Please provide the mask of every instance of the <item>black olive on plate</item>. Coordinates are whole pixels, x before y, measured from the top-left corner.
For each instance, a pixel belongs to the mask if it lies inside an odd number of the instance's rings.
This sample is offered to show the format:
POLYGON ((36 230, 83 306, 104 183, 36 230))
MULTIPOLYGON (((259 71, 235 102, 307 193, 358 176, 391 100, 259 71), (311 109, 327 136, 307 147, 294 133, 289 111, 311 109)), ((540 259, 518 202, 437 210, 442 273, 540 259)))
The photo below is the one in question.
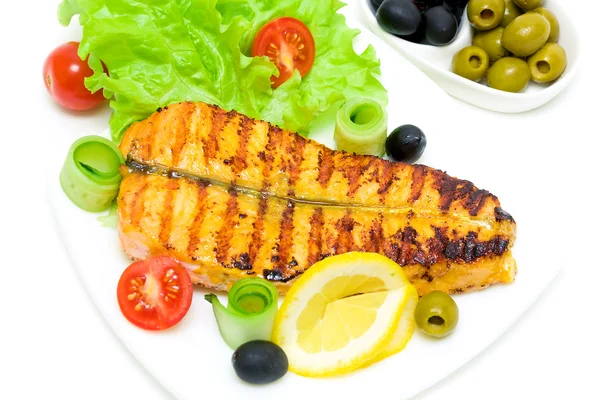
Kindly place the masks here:
POLYGON ((264 384, 273 382, 284 376, 288 370, 288 360, 284 351, 277 345, 269 341, 261 340, 255 340, 243 344, 236 349, 232 357, 232 363, 235 371, 239 378, 249 383, 258 384, 264 384))
POLYGON ((413 125, 403 125, 393 130, 391 134, 388 137, 385 144, 386 153, 391 160, 412 163, 418 160, 422 155, 426 146, 427 142, 425 134, 417 127, 413 125))
POLYGON ((378 22, 382 29, 394 35, 405 36, 414 34, 421 23, 421 13, 415 4, 410 0, 384 0, 378 10, 376 16, 378 22))
POLYGON ((431 44, 440 46, 450 43, 456 36, 458 28, 458 24, 455 16, 442 6, 439 6, 428 9, 423 16, 426 25, 425 32, 425 36, 431 44))

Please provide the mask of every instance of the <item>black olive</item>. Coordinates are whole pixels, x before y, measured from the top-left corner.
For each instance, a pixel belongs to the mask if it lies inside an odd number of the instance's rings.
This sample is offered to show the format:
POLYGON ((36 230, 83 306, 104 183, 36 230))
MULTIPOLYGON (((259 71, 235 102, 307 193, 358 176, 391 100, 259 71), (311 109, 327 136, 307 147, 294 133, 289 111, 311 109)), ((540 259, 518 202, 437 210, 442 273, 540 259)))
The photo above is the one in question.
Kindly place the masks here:
POLYGON ((426 137, 422 131, 417 127, 413 125, 404 125, 394 129, 385 142, 386 153, 391 160, 412 163, 418 160, 423 153, 427 143, 426 137))
POLYGON ((424 19, 419 26, 416 32, 411 35, 405 36, 397 36, 403 39, 414 43, 421 44, 425 43, 425 26, 424 19))
POLYGON ((443 1, 444 0, 412 0, 417 6, 421 12, 423 12, 428 8, 437 6, 442 5, 443 1))
POLYGON ((415 4, 410 0, 384 0, 378 10, 376 15, 379 25, 386 31, 392 34, 402 36, 411 35, 415 33, 421 23, 421 13, 415 4))
POLYGON ((425 34, 426 39, 433 45, 445 45, 451 42, 456 36, 458 28, 458 24, 455 16, 442 6, 438 6, 429 9, 424 13, 423 17, 426 23, 425 34))
POLYGON ((269 341, 261 340, 255 340, 243 344, 236 349, 232 357, 232 363, 235 371, 239 378, 249 383, 258 384, 264 384, 273 382, 284 376, 288 370, 288 360, 284 351, 277 345, 269 341))

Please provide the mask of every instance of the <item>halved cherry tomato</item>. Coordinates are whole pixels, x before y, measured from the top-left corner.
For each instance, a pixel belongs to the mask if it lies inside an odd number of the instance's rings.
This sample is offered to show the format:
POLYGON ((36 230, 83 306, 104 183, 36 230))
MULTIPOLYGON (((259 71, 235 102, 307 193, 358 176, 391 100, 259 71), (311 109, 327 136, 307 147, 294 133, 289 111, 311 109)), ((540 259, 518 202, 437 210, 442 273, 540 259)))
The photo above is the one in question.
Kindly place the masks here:
POLYGON ((45 86, 52 97, 62 106, 72 110, 87 110, 102 104, 105 100, 102 90, 92 93, 86 88, 84 82, 85 78, 93 75, 93 71, 88 65, 87 60, 81 60, 77 54, 79 46, 79 42, 68 42, 58 47, 51 52, 44 63, 43 72, 45 86))
POLYGON ((301 76, 304 77, 311 69, 313 65, 315 57, 315 44, 314 39, 310 31, 306 25, 297 19, 289 17, 283 17, 272 20, 261 28, 256 37, 253 43, 252 50, 252 56, 267 56, 277 67, 279 71, 279 77, 272 76, 272 82, 274 87, 278 87, 292 76, 295 69, 299 70, 301 76))
POLYGON ((188 271, 182 265, 172 258, 164 256, 159 256, 135 262, 124 271, 118 283, 117 291, 118 303, 123 314, 133 324, 141 328, 149 330, 162 330, 171 327, 179 322, 187 313, 192 302, 193 286, 188 271))

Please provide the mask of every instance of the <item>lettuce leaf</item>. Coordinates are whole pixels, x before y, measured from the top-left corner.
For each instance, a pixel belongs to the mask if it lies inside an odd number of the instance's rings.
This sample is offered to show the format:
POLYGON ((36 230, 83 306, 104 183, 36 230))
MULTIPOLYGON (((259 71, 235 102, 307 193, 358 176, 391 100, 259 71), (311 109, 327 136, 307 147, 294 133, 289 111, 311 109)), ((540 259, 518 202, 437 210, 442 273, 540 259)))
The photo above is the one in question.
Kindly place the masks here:
POLYGON ((297 70, 294 77, 275 90, 272 97, 262 97, 260 109, 261 115, 267 120, 283 121, 284 127, 304 134, 313 119, 338 102, 355 97, 368 97, 387 105, 387 92, 377 78, 380 72, 379 63, 374 48, 370 45, 360 56, 353 50, 353 40, 361 32, 356 29, 351 29, 346 25, 344 16, 336 12, 346 4, 336 0, 218 0, 217 5, 225 24, 232 23, 241 15, 249 24, 242 38, 241 49, 244 54, 250 54, 253 39, 262 26, 274 18, 290 16, 300 20, 307 25, 315 40, 316 52, 315 62, 311 71, 301 80, 297 70))
POLYGON ((66 26, 76 14, 84 30, 78 55, 84 60, 87 56, 94 75, 86 80, 86 86, 93 92, 102 89, 111 102, 113 112, 110 123, 113 140, 119 141, 126 128, 132 123, 146 118, 159 107, 186 100, 207 102, 302 133, 308 133, 311 121, 337 102, 355 96, 367 96, 387 104, 387 93, 376 78, 379 71, 379 64, 373 49, 369 48, 359 56, 352 50, 352 41, 358 31, 347 28, 343 16, 335 12, 344 4, 336 0, 231 1, 225 0, 63 0, 58 9, 59 21, 66 26), (313 69, 303 80, 298 74, 274 91, 270 85, 270 77, 277 72, 275 66, 264 57, 251 58, 248 51, 256 31, 271 18, 284 15, 293 16, 306 22, 315 37, 317 55, 313 69))

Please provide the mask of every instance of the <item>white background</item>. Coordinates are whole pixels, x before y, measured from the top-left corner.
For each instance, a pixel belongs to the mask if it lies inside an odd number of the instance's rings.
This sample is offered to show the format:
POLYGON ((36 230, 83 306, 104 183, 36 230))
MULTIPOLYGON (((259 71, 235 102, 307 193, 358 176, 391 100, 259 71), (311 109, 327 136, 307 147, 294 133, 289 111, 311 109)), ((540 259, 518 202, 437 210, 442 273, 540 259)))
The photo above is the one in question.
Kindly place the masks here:
MULTIPOLYGON (((108 329, 80 285, 56 235, 46 201, 46 174, 44 166, 49 142, 74 132, 83 132, 108 118, 108 110, 72 115, 56 107, 44 92, 41 70, 44 58, 51 49, 66 40, 79 40, 78 29, 62 29, 55 19, 57 0, 3 1, 0 6, 0 115, 2 122, 0 146, 3 170, 0 189, 0 204, 3 211, 0 228, 0 399, 125 399, 172 400, 137 363, 108 329)), ((521 115, 506 115, 487 112, 461 104, 464 129, 512 142, 514 149, 506 154, 505 163, 526 159, 527 168, 522 172, 531 177, 532 185, 544 186, 537 200, 548 216, 542 229, 554 232, 555 240, 546 250, 568 259, 568 265, 534 306, 496 343, 450 377, 417 397, 421 400, 446 399, 600 399, 599 371, 600 342, 600 259, 597 251, 600 246, 599 190, 600 114, 600 5, 594 0, 564 0, 579 28, 584 56, 580 75, 564 93, 543 108, 521 115)), ((198 376, 198 399, 219 394, 202 391, 203 377, 198 376)), ((379 397, 394 399, 393 393, 381 393, 379 397)))

